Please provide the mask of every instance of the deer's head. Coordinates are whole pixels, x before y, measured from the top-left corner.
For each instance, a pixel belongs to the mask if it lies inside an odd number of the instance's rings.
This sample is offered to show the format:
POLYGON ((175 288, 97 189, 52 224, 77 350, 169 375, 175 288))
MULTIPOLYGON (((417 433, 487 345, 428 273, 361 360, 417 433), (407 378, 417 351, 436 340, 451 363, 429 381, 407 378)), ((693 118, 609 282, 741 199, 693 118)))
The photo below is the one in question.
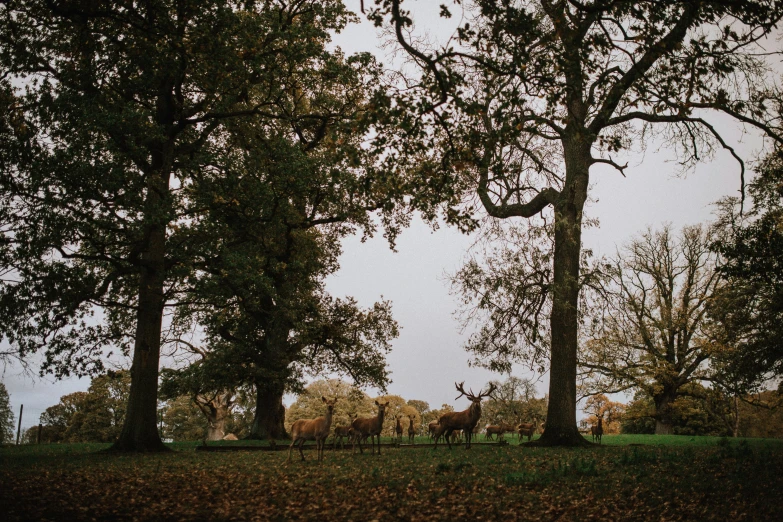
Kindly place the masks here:
POLYGON ((326 397, 322 396, 322 402, 326 403, 328 413, 333 413, 334 407, 338 399, 336 397, 332 399, 327 399, 326 397))

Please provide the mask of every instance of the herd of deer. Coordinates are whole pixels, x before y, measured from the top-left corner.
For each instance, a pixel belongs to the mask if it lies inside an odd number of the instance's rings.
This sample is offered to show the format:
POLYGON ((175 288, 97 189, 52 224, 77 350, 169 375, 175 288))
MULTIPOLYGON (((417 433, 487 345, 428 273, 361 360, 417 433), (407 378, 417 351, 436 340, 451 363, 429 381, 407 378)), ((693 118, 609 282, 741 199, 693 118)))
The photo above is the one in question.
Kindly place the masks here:
MULTIPOLYGON (((488 391, 476 395, 472 391, 466 392, 463 383, 455 385, 460 394, 457 399, 465 395, 471 402, 470 408, 461 412, 448 412, 441 416, 433 432, 436 447, 440 437, 444 437, 450 449, 452 440, 457 440, 452 435, 456 432, 465 434, 466 448, 470 448, 472 437, 481 414, 481 402, 483 398, 490 395, 497 388, 491 384, 488 391)), ((315 419, 299 419, 292 424, 292 442, 289 448, 288 460, 290 461, 293 448, 297 443, 300 455, 304 461, 302 448, 306 440, 315 440, 319 462, 323 459, 323 453, 326 440, 330 433, 334 406, 337 400, 321 397, 327 409, 326 415, 315 419)), ((362 454, 363 445, 370 437, 371 453, 375 453, 376 438, 378 447, 377 451, 380 455, 380 438, 386 409, 390 403, 376 400, 375 403, 378 408, 378 413, 375 417, 354 419, 350 426, 335 427, 335 445, 338 438, 342 448, 344 437, 353 444, 354 453, 357 443, 362 454)), ((400 416, 396 416, 395 433, 398 439, 402 439, 403 429, 400 416)), ((410 419, 408 430, 409 441, 413 442, 415 434, 413 419, 410 419)))
MULTIPOLYGON (((455 385, 460 394, 455 400, 465 395, 471 402, 469 408, 460 412, 448 412, 442 415, 437 422, 433 421, 428 427, 430 437, 434 439, 436 449, 440 438, 444 438, 450 450, 452 442, 459 442, 463 437, 468 450, 474 435, 478 434, 479 429, 477 425, 481 415, 481 402, 483 398, 491 395, 497 387, 491 383, 488 391, 477 394, 464 391, 464 382, 455 385)), ((302 448, 306 440, 316 440, 317 460, 322 461, 326 439, 330 435, 333 412, 337 399, 328 399, 321 397, 327 408, 326 415, 315 419, 299 419, 292 424, 292 442, 289 448, 288 460, 290 461, 293 447, 298 443, 299 454, 304 461, 302 448)), ((377 438, 378 454, 380 455, 380 439, 386 409, 390 402, 375 401, 379 413, 374 417, 354 419, 350 426, 339 426, 334 428, 335 446, 338 441, 343 448, 343 439, 347 438, 353 445, 354 453, 357 445, 363 454, 363 444, 370 438, 371 454, 375 454, 375 442, 377 438)), ((526 435, 529 442, 537 428, 536 424, 520 424, 516 427, 502 422, 499 426, 486 426, 486 438, 490 439, 495 435, 499 441, 508 432, 517 433, 520 439, 526 435)), ((397 415, 394 433, 399 441, 403 436, 402 416, 397 415)), ((597 427, 593 427, 593 439, 600 442, 603 432, 601 418, 597 427)), ((409 442, 413 444, 415 433, 413 419, 410 417, 408 431, 409 442)))

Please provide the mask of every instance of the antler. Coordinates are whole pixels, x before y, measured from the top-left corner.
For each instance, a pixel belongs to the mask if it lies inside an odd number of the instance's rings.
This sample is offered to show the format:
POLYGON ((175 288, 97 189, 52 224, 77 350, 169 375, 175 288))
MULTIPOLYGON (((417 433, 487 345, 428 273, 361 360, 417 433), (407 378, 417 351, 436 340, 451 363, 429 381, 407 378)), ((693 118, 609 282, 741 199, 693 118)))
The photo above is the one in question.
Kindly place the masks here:
POLYGON ((461 392, 461 393, 457 398, 456 396, 455 401, 464 395, 469 397, 472 395, 467 392, 465 392, 464 387, 464 380, 463 382, 458 385, 455 381, 455 386, 457 390, 461 392))
POLYGON ((483 393, 483 392, 479 394, 479 397, 482 397, 491 396, 491 395, 497 388, 495 384, 491 383, 490 382, 490 387, 488 391, 485 393, 483 393))

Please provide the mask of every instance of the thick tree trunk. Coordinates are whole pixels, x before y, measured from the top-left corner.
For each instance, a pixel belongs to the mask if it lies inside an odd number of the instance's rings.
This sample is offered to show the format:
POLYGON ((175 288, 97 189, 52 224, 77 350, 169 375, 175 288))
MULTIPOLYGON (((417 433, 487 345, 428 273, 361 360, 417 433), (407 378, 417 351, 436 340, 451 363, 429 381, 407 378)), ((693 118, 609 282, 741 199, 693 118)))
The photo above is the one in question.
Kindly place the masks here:
POLYGON ((206 440, 211 441, 222 440, 225 435, 225 426, 233 408, 233 393, 229 392, 217 393, 214 397, 210 398, 198 395, 194 397, 194 401, 197 406, 204 415, 208 423, 207 435, 206 440))
POLYGON ((737 395, 733 399, 733 412, 732 435, 735 438, 739 436, 740 413, 739 410, 739 399, 737 395))
POLYGON ((207 433, 207 441, 215 441, 222 440, 225 435, 226 416, 220 417, 216 416, 215 418, 209 420, 208 428, 207 433))
POLYGON ((661 395, 654 397, 656 426, 655 431, 655 435, 668 435, 673 433, 671 415, 671 405, 676 399, 676 395, 672 393, 666 393, 661 395))
POLYGON ((157 401, 160 343, 163 303, 163 285, 162 266, 165 238, 165 228, 150 232, 150 249, 147 256, 151 264, 160 267, 143 271, 140 277, 140 286, 136 333, 131 371, 131 383, 128 406, 121 434, 111 449, 117 451, 148 452, 169 450, 160 439, 157 423, 157 401))
POLYGON ((547 446, 567 446, 586 445, 590 443, 578 432, 576 410, 577 340, 582 211, 587 195, 590 160, 590 145, 581 142, 568 143, 564 141, 564 148, 566 163, 566 183, 555 205, 555 240, 553 286, 553 305, 550 319, 551 333, 550 382, 548 408, 545 431, 536 444, 547 446))
POLYGON ((284 383, 278 381, 256 382, 256 410, 250 432, 246 438, 251 439, 270 440, 290 439, 289 435, 285 430, 285 409, 283 405, 284 383))
POLYGON ((131 382, 128 405, 121 434, 110 450, 128 452, 152 452, 169 451, 159 436, 157 421, 157 402, 162 316, 165 299, 164 294, 166 239, 166 228, 169 218, 167 197, 168 193, 172 152, 161 149, 152 156, 156 174, 149 175, 145 205, 145 237, 141 256, 142 268, 139 277, 139 290, 136 331, 131 372, 131 382))

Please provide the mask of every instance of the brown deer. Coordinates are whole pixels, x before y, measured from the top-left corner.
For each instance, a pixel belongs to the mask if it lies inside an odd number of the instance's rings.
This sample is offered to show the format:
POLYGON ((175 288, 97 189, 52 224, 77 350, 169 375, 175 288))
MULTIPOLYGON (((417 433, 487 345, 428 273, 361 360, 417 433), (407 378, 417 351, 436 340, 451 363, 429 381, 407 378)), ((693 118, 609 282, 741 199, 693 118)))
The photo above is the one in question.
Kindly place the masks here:
POLYGON ((497 436, 497 440, 500 440, 504 432, 502 424, 500 425, 487 425, 486 427, 485 440, 492 440, 492 436, 497 436))
POLYGON ((367 436, 371 438, 371 453, 374 454, 375 440, 377 436, 378 452, 380 456, 380 435, 383 428, 383 422, 385 410, 389 403, 389 401, 382 403, 376 400, 375 404, 379 407, 378 416, 370 418, 358 418, 353 421, 352 426, 355 433, 353 451, 355 453, 355 445, 358 441, 360 453, 363 453, 362 440, 366 441, 367 436))
POLYGON ((327 412, 325 416, 310 420, 308 419, 300 419, 294 422, 292 426, 292 442, 289 448, 288 462, 291 458, 291 452, 294 445, 299 442, 298 448, 300 453, 301 459, 305 460, 302 452, 302 448, 306 440, 316 440, 318 461, 322 461, 325 441, 329 434, 331 425, 334 406, 337 402, 337 398, 329 400, 322 396, 322 401, 327 405, 327 412))
POLYGON ((401 422, 402 415, 395 415, 396 423, 395 430, 396 442, 399 444, 401 441, 403 433, 403 430, 401 422))
POLYGON ((410 444, 414 444, 415 442, 415 434, 414 421, 413 417, 409 417, 408 438, 409 445, 410 444))
MULTIPOLYGON (((449 450, 451 447, 450 436, 454 430, 465 430, 465 439, 466 449, 470 449, 473 429, 479 421, 481 414, 481 400, 495 391, 496 387, 493 383, 487 392, 474 395, 472 391, 468 392, 464 391, 464 381, 458 385, 455 382, 455 387, 462 393, 454 400, 458 399, 464 395, 472 402, 469 408, 460 412, 447 412, 440 417, 438 422, 439 424, 438 432, 444 434, 449 450)), ((435 440, 435 449, 437 449, 438 436, 435 440)))
POLYGON ((336 448, 336 444, 339 442, 341 446, 341 449, 344 448, 343 438, 347 438, 349 442, 352 440, 353 431, 350 426, 336 426, 334 429, 333 450, 336 448))
POLYGON ((529 443, 536 430, 536 425, 529 423, 520 423, 517 427, 517 433, 521 442, 522 437, 526 436, 529 443))
POLYGON ((438 426, 438 421, 433 421, 428 424, 428 433, 430 440, 432 440, 437 430, 438 426))
POLYGON ((600 445, 603 433, 602 420, 602 416, 598 418, 598 422, 597 426, 591 426, 591 430, 593 442, 597 440, 600 445))

